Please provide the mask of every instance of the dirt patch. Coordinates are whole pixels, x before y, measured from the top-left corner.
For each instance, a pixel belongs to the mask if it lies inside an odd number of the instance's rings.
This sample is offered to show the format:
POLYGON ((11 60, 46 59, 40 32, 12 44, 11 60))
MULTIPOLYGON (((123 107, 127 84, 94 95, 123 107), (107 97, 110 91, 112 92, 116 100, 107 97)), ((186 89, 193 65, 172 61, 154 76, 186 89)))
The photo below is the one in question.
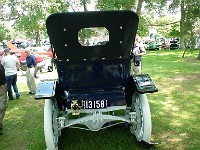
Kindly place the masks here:
POLYGON ((197 58, 193 59, 195 58, 184 58, 184 62, 195 63, 196 63, 200 62, 200 60, 197 58))
POLYGON ((200 73, 195 73, 193 74, 187 74, 183 76, 184 75, 179 75, 174 78, 171 78, 171 80, 179 81, 190 80, 199 80, 200 78, 200 73))

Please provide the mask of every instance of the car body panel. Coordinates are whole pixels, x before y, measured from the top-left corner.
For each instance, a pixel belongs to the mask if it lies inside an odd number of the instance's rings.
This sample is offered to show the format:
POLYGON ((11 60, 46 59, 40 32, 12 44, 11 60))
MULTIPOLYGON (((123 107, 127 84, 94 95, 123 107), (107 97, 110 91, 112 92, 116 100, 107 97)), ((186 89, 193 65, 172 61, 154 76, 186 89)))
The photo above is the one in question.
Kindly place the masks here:
MULTIPOLYGON (((24 50, 10 50, 11 55, 12 54, 15 54, 19 60, 19 61, 23 61, 21 62, 26 61, 26 55, 24 50)), ((39 63, 43 61, 45 59, 43 57, 37 54, 32 52, 31 54, 33 54, 36 58, 36 62, 39 63)))
POLYGON ((148 50, 159 50, 160 46, 159 44, 152 42, 150 42, 148 48, 148 50))
POLYGON ((170 41, 170 47, 169 45, 170 50, 179 49, 179 44, 177 40, 174 40, 170 41))
POLYGON ((53 58, 53 54, 52 49, 50 46, 49 48, 43 47, 28 47, 25 49, 28 49, 35 53, 36 53, 43 56, 44 57, 48 57, 53 58))

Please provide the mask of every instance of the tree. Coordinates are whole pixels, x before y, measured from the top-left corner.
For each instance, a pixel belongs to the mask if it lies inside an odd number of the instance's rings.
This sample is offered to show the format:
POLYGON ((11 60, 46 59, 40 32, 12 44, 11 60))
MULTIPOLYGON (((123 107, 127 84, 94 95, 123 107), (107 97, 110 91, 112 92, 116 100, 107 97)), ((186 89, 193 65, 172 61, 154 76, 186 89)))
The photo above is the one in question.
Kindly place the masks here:
POLYGON ((96 8, 99 10, 133 10, 131 9, 135 8, 135 4, 136 0, 113 0, 115 1, 111 0, 97 0, 96 8))
POLYGON ((140 20, 137 34, 141 36, 146 36, 148 33, 148 27, 146 26, 147 22, 149 22, 148 18, 145 18, 139 14, 141 14, 142 5, 144 1, 145 0, 138 0, 137 5, 136 7, 136 0, 114 0, 116 1, 110 0, 98 0, 97 3, 96 8, 100 10, 136 10, 136 12, 139 16, 140 20))
POLYGON ((41 4, 37 3, 27 3, 22 6, 25 6, 26 4, 26 15, 24 15, 17 19, 15 23, 15 29, 20 31, 21 32, 25 33, 26 36, 31 38, 35 37, 36 41, 36 45, 39 45, 40 43, 40 37, 42 33, 45 29, 45 21, 46 15, 41 7, 38 6, 41 4))
POLYGON ((7 40, 9 40, 11 37, 9 29, 7 27, 6 28, 4 24, 0 24, 0 41, 7 40))
POLYGON ((171 11, 175 11, 176 9, 180 8, 181 15, 180 26, 180 46, 183 50, 185 47, 185 41, 189 34, 190 40, 194 40, 194 36, 193 38, 194 34, 195 36, 194 31, 195 27, 194 26, 196 21, 199 20, 200 16, 199 10, 200 6, 200 0, 193 1, 187 0, 173 0, 169 8, 171 11))
POLYGON ((88 11, 87 7, 88 6, 86 5, 91 3, 91 0, 75 0, 71 1, 68 1, 69 8, 71 8, 74 12, 78 11, 82 11, 82 7, 83 9, 83 11, 88 11))
POLYGON ((33 0, 21 0, 17 1, 13 0, 5 0, 4 4, 4 8, 6 7, 10 9, 6 15, 9 21, 10 20, 16 20, 14 24, 14 28, 19 31, 23 34, 30 38, 34 38, 36 40, 36 44, 39 45, 41 36, 45 34, 46 34, 45 26, 45 22, 48 15, 52 13, 58 12, 67 11, 68 7, 68 3, 66 3, 61 0, 55 0, 57 1, 51 0, 42 0, 44 1, 37 0, 31 1, 33 0))
POLYGON ((157 32, 163 36, 163 37, 168 38, 179 37, 180 35, 180 29, 179 22, 176 22, 175 19, 167 16, 163 16, 165 17, 158 18, 155 23, 157 25, 156 28, 157 32))
MULTIPOLYGON (((150 0, 152 1, 146 0, 114 0, 116 1, 110 0, 97 0, 97 6, 96 4, 97 9, 102 10, 135 10, 138 15, 140 19, 139 25, 138 29, 137 34, 143 37, 143 36, 147 36, 149 33, 149 27, 148 25, 152 24, 152 19, 150 15, 153 10, 159 10, 156 12, 161 13, 161 11, 158 11, 163 9, 160 9, 166 5, 166 1, 164 0, 150 0), (144 9, 145 9, 143 13, 142 11, 143 6, 144 8, 144 1, 146 5, 144 9), (153 7, 156 6, 158 7, 153 7), (148 11, 148 16, 147 14, 148 11)), ((152 17, 154 17, 153 14, 152 17)))

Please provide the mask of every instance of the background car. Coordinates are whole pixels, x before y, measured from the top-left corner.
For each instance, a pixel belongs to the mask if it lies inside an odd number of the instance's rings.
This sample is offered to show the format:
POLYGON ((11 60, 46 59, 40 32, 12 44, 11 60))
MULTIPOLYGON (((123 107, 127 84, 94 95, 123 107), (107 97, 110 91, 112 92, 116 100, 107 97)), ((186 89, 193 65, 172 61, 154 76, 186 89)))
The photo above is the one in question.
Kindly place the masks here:
POLYGON ((149 42, 147 48, 149 50, 159 50, 160 49, 160 45, 158 43, 154 42, 149 42))
MULTIPOLYGON (((10 50, 11 55, 15 55, 18 59, 20 63, 20 68, 22 71, 26 71, 27 67, 26 62, 26 55, 24 50, 10 50)), ((35 55, 37 63, 38 70, 42 71, 44 70, 46 65, 45 62, 46 62, 44 58, 42 56, 35 53, 31 52, 32 55, 35 55)), ((0 63, 1 61, 4 56, 4 53, 0 58, 0 63)))
MULTIPOLYGON (((26 55, 24 50, 10 50, 10 52, 12 55, 16 55, 20 62, 20 66, 21 66, 20 68, 24 71, 26 71, 27 68, 26 63, 26 55)), ((31 54, 35 55, 37 63, 38 69, 38 70, 42 71, 43 68, 45 64, 44 63, 44 58, 41 56, 37 54, 32 52, 31 54)))
POLYGON ((50 46, 48 47, 27 47, 26 49, 30 50, 31 51, 40 55, 43 55, 45 57, 49 57, 53 58, 52 48, 50 46))
POLYGON ((170 47, 169 45, 170 50, 179 49, 179 44, 177 40, 174 40, 170 41, 170 47))

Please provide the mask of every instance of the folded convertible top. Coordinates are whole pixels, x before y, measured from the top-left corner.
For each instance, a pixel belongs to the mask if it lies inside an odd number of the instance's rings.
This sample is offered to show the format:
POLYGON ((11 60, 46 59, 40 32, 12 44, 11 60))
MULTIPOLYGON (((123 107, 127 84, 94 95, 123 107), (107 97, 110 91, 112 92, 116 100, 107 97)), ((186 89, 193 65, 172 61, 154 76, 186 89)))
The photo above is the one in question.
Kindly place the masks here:
POLYGON ((95 61, 104 59, 108 60, 119 59, 124 59, 129 58, 130 54, 130 50, 136 34, 139 20, 137 14, 132 11, 90 11, 88 12, 74 12, 58 13, 52 14, 47 18, 46 23, 47 32, 57 57, 59 60, 77 61, 81 61, 85 60, 90 61, 95 61), (89 28, 92 27, 105 27, 109 32, 109 41, 105 45, 87 46, 83 46, 79 43, 78 38, 78 33, 81 29, 85 28, 89 28))

